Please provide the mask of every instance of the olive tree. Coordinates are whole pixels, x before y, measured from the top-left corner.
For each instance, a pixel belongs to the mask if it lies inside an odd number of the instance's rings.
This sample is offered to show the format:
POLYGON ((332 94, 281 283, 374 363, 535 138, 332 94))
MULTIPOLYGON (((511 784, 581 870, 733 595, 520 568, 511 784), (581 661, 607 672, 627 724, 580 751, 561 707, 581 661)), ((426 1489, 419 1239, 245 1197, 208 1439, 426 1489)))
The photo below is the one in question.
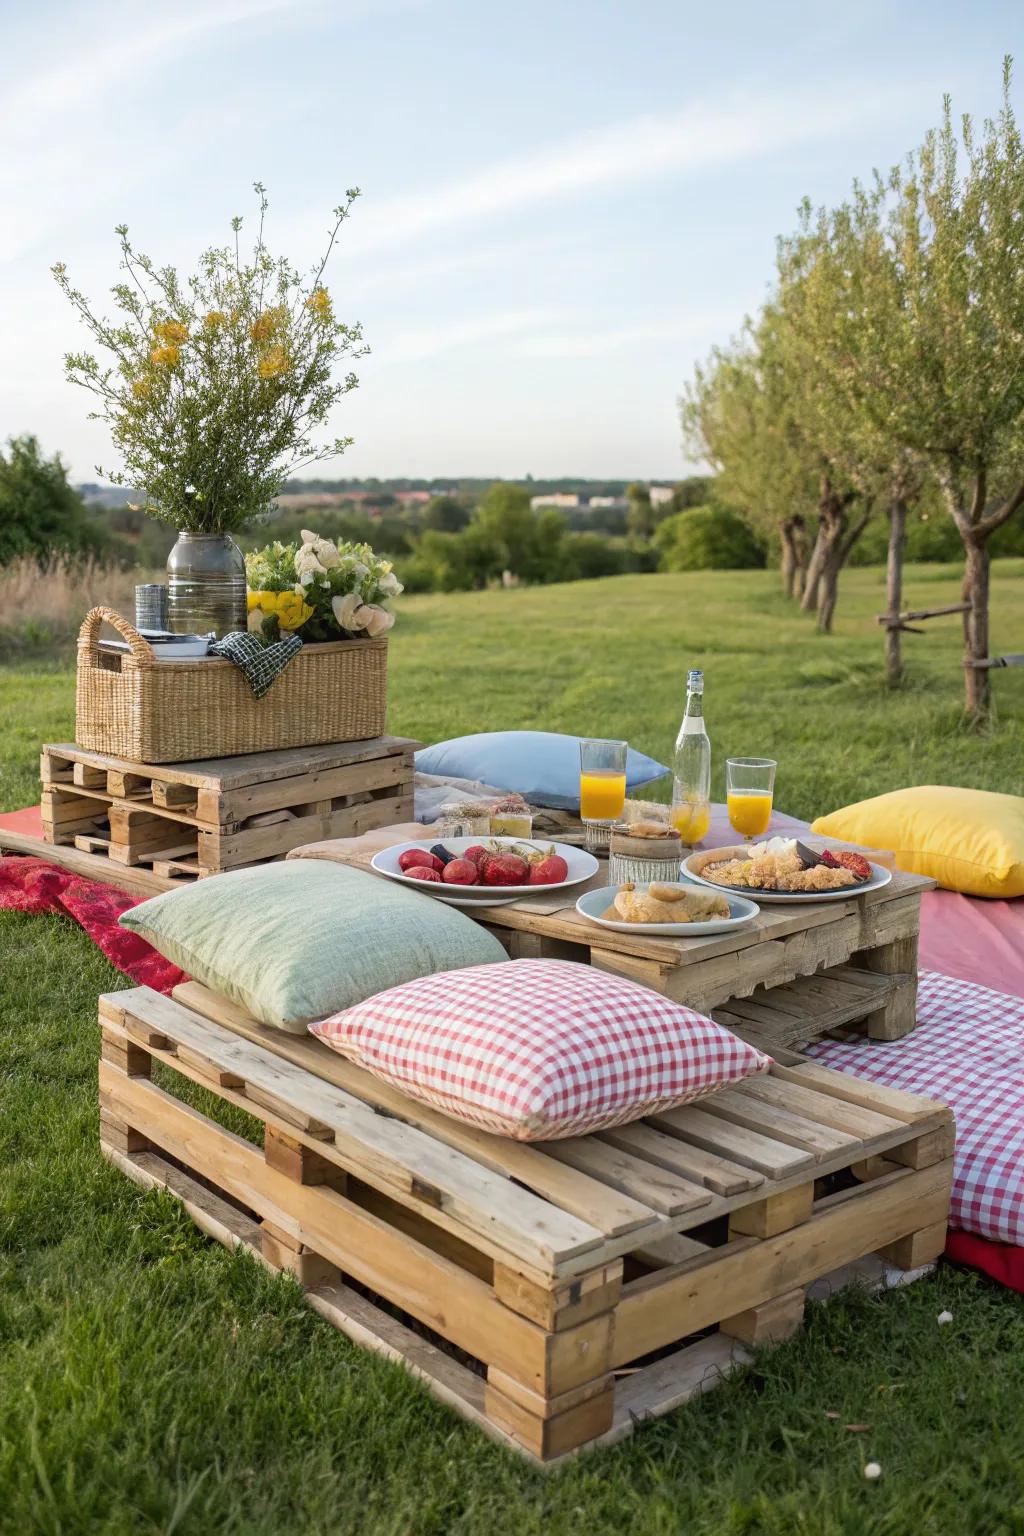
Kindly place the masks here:
POLYGON ((801 597, 806 560, 805 519, 815 511, 818 456, 793 409, 787 377, 763 335, 749 322, 740 339, 728 347, 714 349, 707 363, 696 367, 693 380, 685 387, 680 406, 684 438, 689 453, 710 463, 716 471, 715 494, 742 515, 757 535, 779 538, 783 587, 789 597, 801 597))
POLYGON ((855 187, 852 199, 833 213, 804 214, 803 231, 825 258, 822 283, 841 279, 845 318, 823 345, 825 367, 869 429, 923 466, 937 482, 964 546, 965 567, 963 584, 966 706, 971 715, 981 718, 990 710, 989 649, 989 539, 1024 506, 1024 149, 1009 99, 1010 61, 1005 61, 1001 113, 977 130, 968 116, 955 128, 947 97, 941 127, 928 133, 919 149, 868 189, 855 187))

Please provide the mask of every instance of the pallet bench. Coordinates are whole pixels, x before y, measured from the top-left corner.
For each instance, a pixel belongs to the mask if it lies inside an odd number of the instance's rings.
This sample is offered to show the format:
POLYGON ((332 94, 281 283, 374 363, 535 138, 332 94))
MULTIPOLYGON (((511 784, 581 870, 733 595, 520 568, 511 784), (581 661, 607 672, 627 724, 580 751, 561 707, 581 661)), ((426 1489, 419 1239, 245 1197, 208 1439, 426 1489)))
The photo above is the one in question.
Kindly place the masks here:
POLYGON ((122 866, 149 866, 156 881, 168 886, 280 857, 312 838, 355 835, 406 819, 412 813, 415 741, 383 736, 374 740, 168 765, 140 765, 66 744, 43 746, 41 758, 41 813, 45 842, 122 866))
POLYGON ((694 1104, 596 1135, 528 1145, 488 1134, 416 1103, 312 1039, 268 1029, 192 981, 167 998, 142 987, 101 997, 100 1131, 103 1154, 139 1183, 172 1191, 206 1233, 297 1277, 311 1306, 349 1337, 404 1364, 439 1396, 496 1438, 546 1466, 586 1445, 610 1443, 714 1383, 755 1345, 786 1337, 801 1325, 806 1289, 838 1268, 877 1253, 899 1268, 916 1268, 942 1252, 952 1175, 953 1122, 946 1107, 796 1060, 694 1104), (233 1134, 153 1081, 154 1064, 165 1065, 263 1122, 263 1145, 233 1134))

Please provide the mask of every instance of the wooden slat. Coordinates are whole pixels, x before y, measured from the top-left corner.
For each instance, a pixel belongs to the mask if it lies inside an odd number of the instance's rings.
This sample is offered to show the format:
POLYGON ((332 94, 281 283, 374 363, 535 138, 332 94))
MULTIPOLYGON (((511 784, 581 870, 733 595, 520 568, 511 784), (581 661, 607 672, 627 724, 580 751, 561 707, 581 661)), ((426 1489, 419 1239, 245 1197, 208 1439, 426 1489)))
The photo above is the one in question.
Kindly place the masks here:
POLYGON ((600 1179, 604 1183, 642 1201, 667 1216, 673 1216, 697 1209, 710 1203, 711 1195, 700 1185, 592 1136, 559 1139, 544 1145, 547 1155, 600 1179))
POLYGON ((933 1118, 941 1107, 940 1101, 898 1090, 809 1062, 804 1062, 797 1066, 774 1066, 772 1075, 778 1080, 813 1088, 820 1093, 869 1108, 881 1108, 892 1118, 910 1123, 933 1118))
POLYGON ((175 1042, 186 1044, 218 1068, 232 1072, 267 1096, 314 1117, 333 1132, 334 1143, 347 1167, 369 1183, 422 1210, 424 1204, 443 1210, 494 1250, 519 1257, 543 1272, 554 1272, 562 1261, 601 1244, 602 1233, 506 1180, 416 1128, 381 1116, 354 1097, 209 1021, 197 1020, 176 1002, 144 988, 110 995, 101 1001, 101 1012, 118 1012, 127 1028, 134 1016, 175 1042))
POLYGON ((159 765, 137 764, 128 760, 67 744, 47 744, 42 750, 73 762, 85 762, 110 770, 140 774, 150 779, 216 789, 235 789, 280 778, 415 750, 423 744, 412 739, 384 736, 363 741, 276 750, 233 757, 159 765))
POLYGON ((763 1175, 718 1157, 662 1132, 643 1122, 634 1122, 599 1133, 598 1139, 701 1184, 718 1195, 731 1196, 764 1183, 763 1175))
POLYGON ((881 1114, 875 1109, 838 1100, 835 1096, 817 1092, 811 1087, 769 1077, 751 1077, 736 1087, 735 1092, 752 1096, 798 1115, 803 1115, 819 1123, 851 1134, 857 1138, 868 1140, 899 1128, 900 1122, 892 1117, 881 1114))
POLYGON ((791 1176, 813 1167, 815 1159, 812 1155, 759 1133, 730 1123, 698 1106, 691 1105, 647 1117, 654 1127, 681 1138, 716 1155, 754 1169, 772 1178, 791 1176))
POLYGON ((176 986, 173 995, 182 1005, 339 1086, 367 1102, 429 1132, 489 1167, 519 1182, 593 1226, 610 1238, 663 1224, 661 1217, 649 1207, 546 1155, 538 1147, 512 1141, 466 1125, 409 1098, 309 1036, 291 1036, 259 1024, 234 1005, 193 981, 176 986))
POLYGON ((861 1144, 858 1137, 833 1128, 733 1089, 728 1089, 708 1096, 700 1106, 710 1114, 722 1116, 726 1120, 812 1153, 818 1158, 846 1148, 855 1149, 861 1144))

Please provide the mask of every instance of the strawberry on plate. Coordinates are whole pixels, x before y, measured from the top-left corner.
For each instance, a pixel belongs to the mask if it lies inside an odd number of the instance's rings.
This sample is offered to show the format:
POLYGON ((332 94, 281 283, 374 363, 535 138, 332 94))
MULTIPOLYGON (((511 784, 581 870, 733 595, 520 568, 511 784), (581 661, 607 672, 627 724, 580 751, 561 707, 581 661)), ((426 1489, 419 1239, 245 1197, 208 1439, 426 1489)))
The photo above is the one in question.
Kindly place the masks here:
POLYGON ((481 883, 490 886, 512 886, 529 884, 529 867, 525 860, 516 854, 508 852, 488 855, 480 862, 481 883))

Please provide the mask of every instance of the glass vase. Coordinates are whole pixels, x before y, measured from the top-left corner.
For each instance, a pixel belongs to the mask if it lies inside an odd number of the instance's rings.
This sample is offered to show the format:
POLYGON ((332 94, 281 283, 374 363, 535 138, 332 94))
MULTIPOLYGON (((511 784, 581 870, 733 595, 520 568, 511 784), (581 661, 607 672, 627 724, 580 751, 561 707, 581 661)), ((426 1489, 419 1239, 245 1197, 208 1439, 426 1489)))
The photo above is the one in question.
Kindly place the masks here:
POLYGON ((247 581, 243 554, 233 539, 227 534, 199 534, 181 531, 167 561, 168 591, 168 628, 172 633, 205 635, 213 632, 218 637, 247 628, 247 581))

